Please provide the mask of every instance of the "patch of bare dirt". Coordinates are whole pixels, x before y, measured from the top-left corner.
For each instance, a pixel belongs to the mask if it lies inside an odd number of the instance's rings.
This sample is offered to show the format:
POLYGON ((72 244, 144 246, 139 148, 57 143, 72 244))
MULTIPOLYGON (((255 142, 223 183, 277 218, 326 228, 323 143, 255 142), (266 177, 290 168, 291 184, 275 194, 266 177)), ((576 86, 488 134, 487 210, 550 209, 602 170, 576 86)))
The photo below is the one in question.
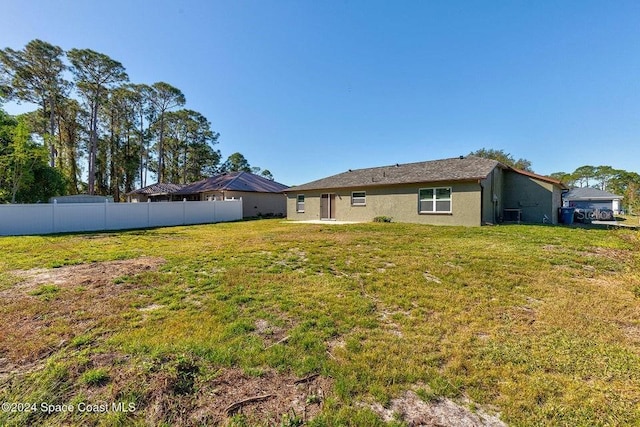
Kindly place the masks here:
POLYGON ((527 306, 516 306, 511 308, 510 312, 512 320, 513 319, 530 325, 537 321, 537 315, 536 311, 532 308, 527 306))
POLYGON ((148 312, 158 310, 163 308, 166 306, 159 304, 152 304, 145 306, 138 309, 139 311, 144 312, 148 312))
POLYGON ((378 267, 377 270, 379 273, 383 273, 387 271, 387 269, 391 268, 396 267, 396 264, 389 262, 384 262, 382 267, 378 267))
POLYGON ((620 323, 620 327, 626 337, 632 342, 636 344, 640 343, 640 324, 636 323, 632 323, 620 323))
POLYGON ((426 270, 423 274, 424 278, 429 282, 434 282, 438 284, 442 283, 442 281, 437 277, 433 275, 427 271, 426 270))
POLYGON ((242 415, 249 425, 278 425, 285 416, 291 417, 295 416, 304 421, 310 420, 320 412, 327 393, 332 389, 333 380, 317 375, 311 375, 302 379, 290 374, 283 374, 270 370, 259 376, 250 376, 235 368, 221 371, 214 379, 193 384, 193 392, 182 395, 180 389, 176 387, 176 379, 158 377, 155 382, 155 390, 152 395, 146 413, 147 422, 153 425, 169 422, 173 426, 223 425, 235 416, 242 415))
POLYGON ((29 371, 29 367, 37 363, 78 335, 94 333, 96 329, 110 329, 122 311, 128 309, 131 292, 137 286, 127 282, 117 283, 116 279, 126 276, 131 277, 143 272, 155 270, 166 261, 159 258, 144 257, 136 259, 86 264, 49 269, 16 270, 9 273, 24 280, 0 292, 0 298, 3 302, 0 312, 0 320, 3 326, 0 330, 0 375, 29 371), (50 293, 40 293, 44 287, 50 293))
POLYGON ((255 328, 254 333, 263 339, 264 343, 267 348, 281 342, 288 340, 287 329, 274 325, 270 323, 264 319, 258 319, 255 323, 255 328))
POLYGON ((405 316, 409 316, 411 314, 409 312, 399 311, 392 311, 384 309, 379 310, 379 318, 384 329, 391 334, 397 337, 403 337, 401 327, 398 323, 393 320, 393 316, 397 314, 401 314, 405 316))
POLYGON ((614 261, 627 262, 633 258, 633 252, 629 250, 618 249, 598 247, 593 247, 588 249, 588 251, 583 254, 584 256, 599 257, 606 258, 614 261))
POLYGON ((370 405, 371 409, 382 417, 384 421, 402 420, 410 427, 444 427, 507 427, 497 416, 490 415, 481 410, 473 411, 448 399, 440 399, 425 403, 414 391, 406 391, 401 397, 392 400, 388 409, 377 403, 370 405))
POLYGON ((334 354, 337 350, 346 348, 346 342, 344 337, 342 336, 337 336, 327 342, 327 351, 326 351, 328 356, 335 360, 337 359, 335 355, 334 354))
POLYGON ((162 258, 146 257, 132 259, 75 265, 49 269, 12 270, 8 273, 23 278, 22 282, 11 288, 0 292, 0 297, 15 297, 16 292, 27 292, 43 284, 50 284, 66 286, 91 286, 96 287, 111 284, 113 280, 119 277, 136 275, 142 272, 156 270, 166 261, 162 258))
POLYGON ((196 426, 226 426, 235 417, 242 417, 245 425, 279 425, 287 417, 306 422, 318 415, 322 409, 325 401, 333 389, 333 379, 316 374, 299 377, 289 373, 278 372, 272 368, 249 374, 238 368, 220 368, 200 358, 187 355, 168 355, 158 359, 140 359, 121 353, 106 352, 90 355, 86 364, 71 367, 70 372, 71 377, 80 377, 87 369, 104 368, 109 375, 104 384, 81 387, 73 392, 88 402, 118 402, 133 393, 137 395, 135 417, 138 422, 143 421, 145 425, 169 425, 177 427, 196 426))
POLYGON ((634 251, 625 249, 620 249, 600 247, 591 247, 579 252, 561 246, 548 244, 542 247, 543 250, 551 252, 556 252, 575 255, 576 257, 597 258, 602 258, 617 262, 625 263, 631 261, 634 255, 634 251))

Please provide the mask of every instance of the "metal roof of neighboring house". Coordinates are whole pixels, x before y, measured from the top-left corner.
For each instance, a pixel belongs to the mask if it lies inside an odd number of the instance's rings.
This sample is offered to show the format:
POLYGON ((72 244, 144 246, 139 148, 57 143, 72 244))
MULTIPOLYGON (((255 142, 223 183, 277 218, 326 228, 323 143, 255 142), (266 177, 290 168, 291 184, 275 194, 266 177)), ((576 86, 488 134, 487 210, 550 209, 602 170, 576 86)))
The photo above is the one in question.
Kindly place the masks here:
POLYGON ((147 195, 161 195, 170 194, 175 192, 179 190, 185 186, 184 184, 160 183, 156 183, 151 185, 126 193, 126 195, 140 194, 147 195))
POLYGON ((290 188, 285 185, 248 172, 242 171, 222 174, 212 177, 190 184, 175 192, 175 194, 195 194, 210 191, 235 191, 250 192, 273 193, 280 193, 290 188))
POLYGON ((573 188, 563 196, 565 200, 606 200, 621 199, 624 197, 616 195, 612 193, 595 188, 587 187, 581 188, 573 188))

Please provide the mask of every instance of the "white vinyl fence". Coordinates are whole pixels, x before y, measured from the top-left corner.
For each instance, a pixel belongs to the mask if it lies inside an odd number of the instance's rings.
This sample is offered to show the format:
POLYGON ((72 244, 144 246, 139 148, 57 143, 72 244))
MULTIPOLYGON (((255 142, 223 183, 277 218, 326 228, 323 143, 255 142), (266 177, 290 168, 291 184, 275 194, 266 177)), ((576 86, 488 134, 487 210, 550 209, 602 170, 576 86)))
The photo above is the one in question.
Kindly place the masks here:
POLYGON ((0 205, 0 235, 24 235, 92 231, 130 229, 233 221, 242 219, 242 199, 238 200, 135 203, 64 203, 9 205, 0 205))

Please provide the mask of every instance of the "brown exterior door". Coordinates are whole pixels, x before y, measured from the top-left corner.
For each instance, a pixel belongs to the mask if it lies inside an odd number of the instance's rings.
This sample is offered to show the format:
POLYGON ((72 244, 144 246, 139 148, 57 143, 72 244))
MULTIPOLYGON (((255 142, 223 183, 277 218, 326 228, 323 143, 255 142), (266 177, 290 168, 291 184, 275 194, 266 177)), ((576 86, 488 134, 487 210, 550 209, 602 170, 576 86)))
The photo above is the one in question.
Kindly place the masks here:
POLYGON ((335 219, 335 201, 336 195, 327 193, 321 195, 320 206, 320 219, 335 219))

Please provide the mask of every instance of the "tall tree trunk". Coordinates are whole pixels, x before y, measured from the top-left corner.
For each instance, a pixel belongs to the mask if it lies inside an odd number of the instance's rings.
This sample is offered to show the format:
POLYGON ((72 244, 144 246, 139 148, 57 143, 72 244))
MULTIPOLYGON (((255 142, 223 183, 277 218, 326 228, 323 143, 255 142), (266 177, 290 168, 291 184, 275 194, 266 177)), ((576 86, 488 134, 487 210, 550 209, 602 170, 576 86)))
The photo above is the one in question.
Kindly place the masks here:
POLYGON ((160 130, 158 146, 158 182, 163 184, 165 179, 164 172, 164 113, 162 111, 160 119, 160 130))
POLYGON ((49 123, 50 127, 50 139, 51 143, 50 148, 50 166, 55 168, 55 161, 57 153, 55 146, 55 132, 56 128, 55 123, 55 101, 53 95, 50 95, 49 99, 50 105, 49 123))
POLYGON ((146 160, 144 174, 144 182, 141 187, 146 187, 147 185, 148 171, 149 155, 150 145, 150 141, 146 141, 146 148, 145 152, 146 160))
POLYGON ((91 196, 95 194, 96 166, 97 148, 97 111, 98 107, 96 101, 91 108, 90 131, 89 154, 88 191, 91 196))
POLYGON ((60 168, 64 170, 65 165, 66 167, 66 159, 68 156, 65 144, 64 143, 62 128, 62 120, 58 114, 55 118, 56 122, 56 125, 58 129, 57 138, 57 144, 59 148, 58 159, 58 164, 60 168))
POLYGON ((72 181, 71 189, 73 190, 73 194, 78 194, 79 191, 78 186, 78 167, 76 159, 75 145, 71 145, 71 139, 68 143, 69 156, 68 160, 69 172, 70 177, 72 181))
POLYGON ((125 162, 124 185, 124 189, 125 193, 132 191, 133 187, 133 180, 135 179, 136 173, 132 173, 131 168, 135 155, 131 151, 131 129, 127 126, 125 145, 125 162))
POLYGON ((114 198, 114 201, 119 201, 118 186, 119 186, 117 173, 116 168, 117 159, 116 158, 116 138, 119 138, 116 134, 116 119, 115 117, 116 113, 114 109, 111 109, 110 120, 110 136, 109 147, 110 155, 108 156, 109 166, 109 180, 108 187, 114 198))
POLYGON ((140 186, 143 187, 145 186, 145 168, 146 168, 144 160, 145 152, 144 129, 144 116, 141 110, 140 115, 140 186))

